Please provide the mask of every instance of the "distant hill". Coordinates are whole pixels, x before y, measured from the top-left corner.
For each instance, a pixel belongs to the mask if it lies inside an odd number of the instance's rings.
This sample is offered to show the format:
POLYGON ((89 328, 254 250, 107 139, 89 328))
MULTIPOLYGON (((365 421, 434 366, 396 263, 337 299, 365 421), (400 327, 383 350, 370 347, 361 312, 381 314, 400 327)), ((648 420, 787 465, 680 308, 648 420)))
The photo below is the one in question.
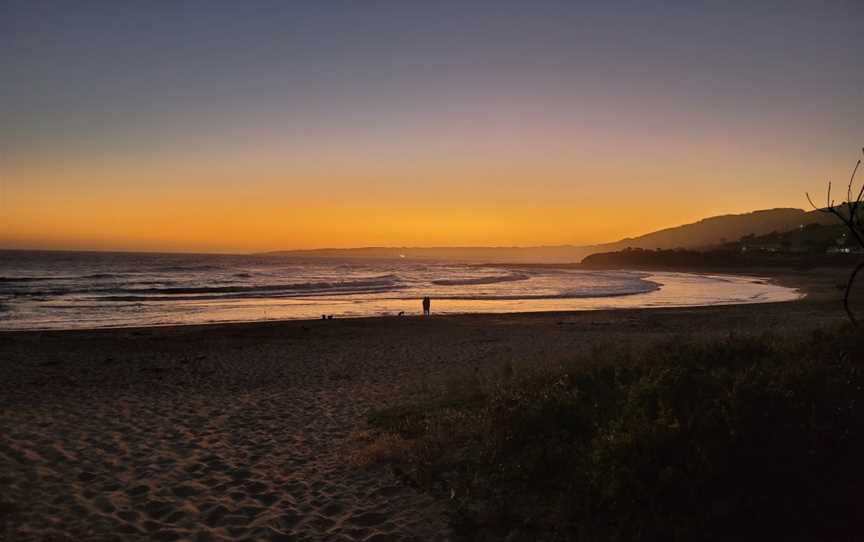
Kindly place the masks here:
POLYGON ((735 241, 747 235, 759 236, 776 232, 785 232, 811 224, 831 225, 837 222, 836 218, 816 211, 808 212, 800 209, 788 208, 761 210, 743 214, 732 214, 707 218, 693 223, 661 230, 633 238, 629 238, 616 242, 596 246, 594 252, 604 252, 618 250, 630 247, 651 249, 700 248, 715 246, 735 241))
POLYGON ((627 248, 615 251, 593 253, 582 260, 581 265, 596 268, 619 267, 661 269, 682 269, 750 267, 771 267, 804 268, 836 266, 848 266, 859 259, 864 250, 850 237, 846 226, 839 223, 828 225, 813 223, 787 230, 760 235, 748 234, 735 241, 700 249, 661 249, 627 248))
POLYGON ((611 252, 628 248, 663 249, 712 247, 735 241, 746 235, 760 236, 774 232, 784 232, 809 224, 833 224, 837 219, 823 213, 790 208, 780 208, 740 214, 733 214, 706 218, 694 223, 682 225, 611 243, 589 246, 574 246, 570 245, 526 247, 370 247, 350 249, 330 249, 279 251, 267 254, 304 258, 346 258, 444 260, 473 261, 477 262, 546 263, 578 262, 590 254, 601 252, 611 252))

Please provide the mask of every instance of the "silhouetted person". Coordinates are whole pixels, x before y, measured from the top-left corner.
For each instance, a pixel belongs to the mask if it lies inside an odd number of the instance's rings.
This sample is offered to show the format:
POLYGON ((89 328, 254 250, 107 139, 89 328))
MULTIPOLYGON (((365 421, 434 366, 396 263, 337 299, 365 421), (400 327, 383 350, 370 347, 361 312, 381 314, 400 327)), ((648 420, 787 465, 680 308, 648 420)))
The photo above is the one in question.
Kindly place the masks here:
POLYGON ((424 316, 429 316, 430 314, 430 309, 431 301, 430 297, 427 296, 423 298, 422 303, 423 310, 424 316))

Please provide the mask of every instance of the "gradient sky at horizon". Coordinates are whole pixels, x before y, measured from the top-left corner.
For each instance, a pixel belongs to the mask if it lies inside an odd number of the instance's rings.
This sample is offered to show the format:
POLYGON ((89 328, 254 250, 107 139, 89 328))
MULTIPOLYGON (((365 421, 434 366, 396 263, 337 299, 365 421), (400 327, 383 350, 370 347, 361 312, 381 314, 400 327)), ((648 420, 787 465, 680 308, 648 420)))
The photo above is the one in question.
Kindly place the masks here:
POLYGON ((775 207, 805 207, 804 190, 821 193, 827 178, 844 183, 864 143, 864 1, 824 2, 336 2, 17 2, 0 3, 0 248, 60 248, 125 250, 250 251, 314 247, 579 244, 609 241, 720 214, 775 207))

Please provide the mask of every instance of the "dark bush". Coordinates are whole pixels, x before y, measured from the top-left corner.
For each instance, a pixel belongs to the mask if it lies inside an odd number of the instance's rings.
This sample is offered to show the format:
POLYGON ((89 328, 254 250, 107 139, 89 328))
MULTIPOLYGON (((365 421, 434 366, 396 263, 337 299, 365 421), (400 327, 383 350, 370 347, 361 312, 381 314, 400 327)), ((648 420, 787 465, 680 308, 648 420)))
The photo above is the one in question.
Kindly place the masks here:
POLYGON ((373 418, 383 430, 398 432, 412 441, 405 471, 419 483, 451 497, 458 522, 469 537, 517 535, 524 539, 634 540, 676 539, 681 540, 850 540, 864 529, 864 509, 857 495, 864 478, 859 458, 864 457, 864 396, 859 337, 820 332, 807 337, 737 336, 708 340, 671 339, 634 353, 613 348, 595 348, 593 357, 553 368, 515 370, 478 382, 469 390, 450 391, 425 403, 410 405, 373 418))

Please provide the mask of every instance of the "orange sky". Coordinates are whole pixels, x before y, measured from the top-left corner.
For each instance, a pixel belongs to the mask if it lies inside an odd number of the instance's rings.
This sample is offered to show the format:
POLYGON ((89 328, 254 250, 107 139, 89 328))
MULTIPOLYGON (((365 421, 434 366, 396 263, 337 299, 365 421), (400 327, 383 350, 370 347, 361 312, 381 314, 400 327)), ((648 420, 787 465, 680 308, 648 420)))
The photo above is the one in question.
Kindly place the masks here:
POLYGON ((322 247, 587 244, 617 240, 713 215, 776 207, 805 207, 804 191, 820 192, 827 179, 844 180, 864 140, 864 74, 860 67, 862 3, 791 5, 783 9, 683 2, 618 9, 606 2, 550 3, 499 2, 453 3, 385 3, 334 10, 315 3, 214 3, 205 11, 188 5, 104 3, 41 7, 25 2, 6 8, 0 23, 7 45, 0 55, 0 248, 243 252, 322 247))
POLYGON ((322 169, 317 157, 284 165, 261 156, 254 167, 236 155, 187 156, 191 164, 172 155, 163 159, 94 165, 73 160, 42 164, 23 163, 6 171, 0 245, 9 248, 38 248, 242 252, 317 247, 584 244, 609 241, 691 221, 714 214, 785 205, 802 206, 803 189, 821 187, 788 164, 718 164, 694 152, 688 160, 631 161, 613 165, 608 158, 572 161, 556 153, 542 161, 523 156, 498 165, 491 152, 489 157, 416 157, 400 163, 382 165, 347 159, 344 164, 322 169), (762 178, 790 178, 789 189, 781 191, 762 178))

